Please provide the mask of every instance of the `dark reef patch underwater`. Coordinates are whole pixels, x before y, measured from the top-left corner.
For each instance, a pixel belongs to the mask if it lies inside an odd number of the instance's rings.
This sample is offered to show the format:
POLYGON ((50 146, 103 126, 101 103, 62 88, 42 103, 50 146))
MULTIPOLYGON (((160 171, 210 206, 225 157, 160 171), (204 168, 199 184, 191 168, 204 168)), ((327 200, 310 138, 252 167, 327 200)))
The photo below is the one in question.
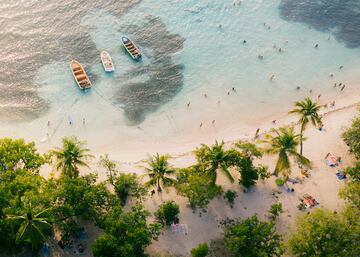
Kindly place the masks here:
POLYGON ((330 32, 334 35, 339 42, 343 42, 347 47, 352 48, 360 47, 360 0, 282 0, 280 7, 280 15, 284 20, 304 23, 319 31, 330 32))
MULTIPOLYGON (((21 2, 0 0, 0 23, 1 27, 0 48, 0 120, 13 122, 31 120, 38 118, 50 109, 51 103, 38 95, 37 89, 42 86, 34 78, 37 72, 42 66, 55 62, 68 62, 74 58, 80 60, 87 70, 92 81, 95 85, 99 77, 91 72, 90 67, 99 61, 99 52, 90 34, 92 27, 81 26, 82 18, 94 10, 103 10, 120 19, 131 9, 140 4, 142 0, 61 0, 44 1, 32 0, 21 2)), ((167 102, 181 90, 183 83, 183 77, 182 72, 184 67, 173 63, 171 56, 182 48, 184 40, 178 35, 172 34, 166 29, 166 25, 156 17, 143 15, 138 19, 142 20, 143 26, 133 25, 123 28, 118 28, 119 31, 125 32, 139 44, 150 62, 136 67, 116 81, 122 88, 110 99, 121 106, 130 124, 137 124, 143 121, 148 113, 155 111, 163 104, 167 102)), ((119 33, 119 47, 121 47, 120 40, 121 33, 119 33)))

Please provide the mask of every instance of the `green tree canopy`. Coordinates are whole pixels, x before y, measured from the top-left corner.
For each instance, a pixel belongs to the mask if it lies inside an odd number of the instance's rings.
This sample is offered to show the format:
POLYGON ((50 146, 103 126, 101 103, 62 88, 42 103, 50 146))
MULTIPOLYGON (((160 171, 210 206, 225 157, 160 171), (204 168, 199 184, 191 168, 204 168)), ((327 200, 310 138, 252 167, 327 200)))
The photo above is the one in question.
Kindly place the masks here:
POLYGON ((141 201, 145 196, 147 193, 147 189, 140 183, 139 179, 136 174, 119 174, 119 175, 114 178, 113 177, 115 191, 121 202, 122 207, 123 206, 125 205, 128 198, 129 197, 133 197, 136 199, 141 201))
POLYGON ((50 151, 50 154, 56 158, 54 163, 56 170, 61 170, 63 176, 71 178, 77 178, 79 175, 79 167, 83 166, 84 167, 89 167, 86 162, 89 158, 93 158, 93 156, 87 153, 91 150, 84 148, 85 143, 84 141, 80 141, 75 137, 65 137, 61 140, 63 145, 62 148, 57 148, 50 151))
POLYGON ((37 151, 33 142, 29 143, 25 143, 24 139, 16 139, 16 140, 8 138, 0 139, 0 173, 11 170, 21 169, 37 173, 41 165, 44 164, 44 159, 37 151))
POLYGON ((239 223, 232 223, 225 228, 224 234, 224 238, 225 244, 228 249, 234 256, 241 257, 265 257, 280 256, 283 252, 281 245, 281 236, 275 232, 275 227, 274 223, 270 222, 266 222, 260 221, 256 215, 252 216, 239 223))
POLYGON ((335 213, 322 209, 318 209, 310 214, 298 217, 296 229, 289 242, 291 251, 294 256, 305 257, 326 257, 330 256, 335 257, 360 256, 360 248, 358 244, 360 240, 360 229, 359 212, 357 211, 348 209, 345 213, 335 213))
POLYGON ((141 205, 135 205, 130 212, 125 212, 120 209, 122 208, 115 208, 107 214, 106 219, 101 224, 101 226, 104 230, 106 234, 97 238, 93 246, 93 253, 95 257, 141 257, 146 256, 144 252, 146 246, 148 246, 152 241, 157 238, 160 232, 160 224, 148 224, 146 220, 149 215, 149 212, 145 210, 141 205))
POLYGON ((342 137, 346 144, 349 146, 350 150, 355 156, 359 161, 360 159, 360 115, 353 120, 351 127, 346 130, 342 135, 342 137))
POLYGON ((45 241, 46 243, 47 236, 49 236, 52 230, 47 215, 51 208, 43 209, 35 208, 31 203, 31 201, 27 202, 24 202, 21 211, 18 211, 18 215, 7 215, 7 219, 19 224, 19 227, 16 236, 16 243, 23 241, 30 244, 33 250, 38 250, 45 241))
POLYGON ((194 208, 198 207, 201 208, 205 208, 213 198, 221 194, 222 191, 221 187, 213 183, 213 177, 209 174, 200 169, 199 166, 195 166, 185 169, 179 170, 177 176, 177 185, 176 187, 178 194, 187 197, 191 207, 194 208))

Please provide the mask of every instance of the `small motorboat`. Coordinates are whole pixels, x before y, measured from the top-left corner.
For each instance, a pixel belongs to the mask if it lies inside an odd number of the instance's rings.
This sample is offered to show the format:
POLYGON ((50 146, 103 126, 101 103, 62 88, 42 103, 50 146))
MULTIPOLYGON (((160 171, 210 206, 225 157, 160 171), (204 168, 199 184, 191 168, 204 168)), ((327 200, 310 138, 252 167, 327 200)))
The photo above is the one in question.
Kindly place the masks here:
POLYGON ((90 80, 83 67, 78 61, 74 60, 73 59, 70 63, 70 67, 74 77, 80 89, 87 89, 91 88, 92 85, 90 80))
POLYGON ((105 71, 108 72, 112 72, 114 71, 114 67, 110 54, 106 51, 102 51, 101 54, 101 60, 105 71))
POLYGON ((140 60, 142 56, 139 50, 133 42, 128 38, 124 36, 122 38, 122 42, 125 48, 130 55, 134 60, 140 60))

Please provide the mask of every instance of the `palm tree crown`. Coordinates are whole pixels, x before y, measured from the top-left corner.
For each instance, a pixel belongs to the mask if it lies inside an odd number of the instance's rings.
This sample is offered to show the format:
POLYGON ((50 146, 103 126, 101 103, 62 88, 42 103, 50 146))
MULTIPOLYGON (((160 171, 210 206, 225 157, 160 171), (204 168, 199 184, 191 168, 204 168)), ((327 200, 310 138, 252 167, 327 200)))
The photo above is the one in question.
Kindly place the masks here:
POLYGON ((62 175, 71 178, 77 178, 79 175, 79 166, 89 167, 86 161, 88 158, 92 158, 93 156, 87 153, 91 150, 83 147, 85 142, 80 141, 75 137, 66 137, 62 139, 63 147, 55 149, 50 152, 55 158, 55 168, 62 171, 62 175))
POLYGON ((158 192, 161 192, 162 190, 161 186, 166 187, 167 187, 173 184, 175 180, 167 175, 171 175, 175 173, 175 171, 171 166, 168 161, 170 157, 167 155, 161 155, 157 154, 153 156, 150 156, 147 162, 147 163, 149 167, 144 167, 145 170, 150 179, 146 184, 149 185, 156 185, 157 187, 158 192))
POLYGON ((27 241, 31 243, 33 249, 39 246, 46 241, 46 237, 43 231, 46 226, 51 226, 49 223, 47 218, 41 216, 50 210, 51 208, 44 209, 44 210, 37 212, 30 202, 28 204, 24 204, 24 207, 22 215, 9 215, 6 217, 10 220, 21 222, 20 227, 16 235, 16 242, 23 240, 27 241))
POLYGON ((265 153, 273 155, 278 155, 278 160, 277 160, 274 172, 277 176, 280 172, 287 179, 291 173, 291 166, 289 157, 294 158, 298 163, 306 166, 310 166, 310 161, 297 152, 297 147, 300 143, 300 134, 295 134, 293 127, 283 127, 278 129, 273 129, 271 134, 266 135, 264 143, 268 144, 268 148, 265 148, 265 153))
POLYGON ((302 154, 303 150, 303 133, 305 130, 309 122, 311 122, 313 126, 318 126, 322 125, 321 117, 318 113, 319 109, 320 111, 321 106, 314 102, 309 98, 308 97, 301 101, 295 102, 295 107, 291 112, 290 110, 289 114, 297 114, 299 117, 299 121, 298 121, 301 127, 300 130, 300 154, 302 154))
POLYGON ((228 169, 231 166, 235 165, 238 160, 239 154, 236 150, 223 150, 224 142, 219 143, 216 141, 214 145, 210 147, 204 144, 199 148, 197 148, 194 152, 200 166, 202 164, 212 177, 215 184, 217 176, 217 171, 220 169, 231 182, 235 181, 228 169))

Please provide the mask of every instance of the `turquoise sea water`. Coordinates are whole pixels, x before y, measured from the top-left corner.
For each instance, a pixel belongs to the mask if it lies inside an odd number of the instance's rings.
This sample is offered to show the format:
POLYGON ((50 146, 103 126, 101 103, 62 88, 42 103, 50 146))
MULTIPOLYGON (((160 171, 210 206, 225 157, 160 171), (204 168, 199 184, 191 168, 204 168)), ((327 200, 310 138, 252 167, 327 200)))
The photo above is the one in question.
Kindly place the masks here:
POLYGON ((4 89, 0 106, 0 118, 6 122, 2 134, 25 136, 48 142, 53 138, 55 142, 64 135, 74 134, 94 142, 102 138, 104 146, 117 140, 123 142, 158 142, 165 138, 186 138, 191 141, 191 135, 199 135, 199 140, 210 134, 225 131, 232 126, 248 127, 261 121, 269 120, 278 113, 286 113, 292 102, 306 96, 316 98, 321 93, 320 101, 327 102, 359 89, 360 49, 360 22, 356 14, 360 7, 358 1, 344 1, 339 7, 339 1, 224 0, 220 1, 185 0, 101 1, 62 1, 50 1, 46 4, 28 1, 28 12, 11 14, 17 5, 0 0, 1 23, 6 25, 6 30, 2 32, 7 38, 1 40, 2 50, 0 84, 4 89), (73 57, 84 64, 94 84, 93 89, 85 93, 78 90, 68 69, 69 61, 73 57), (142 62, 133 62, 125 53, 119 41, 123 34, 130 36, 138 45, 144 56, 142 62), (102 50, 108 50, 112 56, 116 70, 113 74, 105 74, 100 62, 99 55, 102 50), (340 82, 347 84, 343 92, 332 86, 340 82), (67 121, 71 117, 74 121, 74 126, 68 126, 67 121), (51 128, 46 127, 47 121, 51 121, 51 128))

